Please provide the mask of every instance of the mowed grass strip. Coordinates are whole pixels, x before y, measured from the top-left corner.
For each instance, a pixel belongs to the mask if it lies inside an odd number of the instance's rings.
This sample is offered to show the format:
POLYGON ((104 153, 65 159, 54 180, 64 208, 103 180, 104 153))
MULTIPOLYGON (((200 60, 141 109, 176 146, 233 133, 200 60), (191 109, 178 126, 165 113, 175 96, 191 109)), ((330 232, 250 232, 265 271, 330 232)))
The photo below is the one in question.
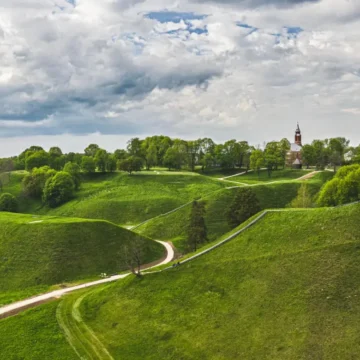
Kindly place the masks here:
MULTIPOLYGON (((190 205, 163 217, 156 218, 140 226, 136 231, 151 238, 162 240, 172 241, 177 248, 184 253, 187 249, 186 244, 188 222, 191 210, 190 205)), ((206 213, 205 220, 208 231, 208 236, 210 243, 231 230, 226 217, 226 211, 237 192, 243 191, 243 189, 236 186, 230 189, 222 189, 202 198, 206 203, 206 213)), ((252 187, 259 200, 261 209, 282 208, 286 207, 297 195, 301 182, 284 182, 286 183, 266 184, 252 187)), ((314 195, 319 191, 322 185, 329 175, 320 173, 312 179, 307 181, 311 194, 314 195)), ((333 174, 329 173, 330 177, 333 174)))
POLYGON ((194 261, 164 272, 147 276, 141 279, 133 277, 109 286, 102 292, 87 296, 81 304, 82 317, 97 334, 101 334, 104 344, 115 359, 314 359, 356 359, 360 351, 360 345, 358 341, 360 318, 360 286, 358 280, 360 273, 360 229, 358 225, 360 205, 336 209, 320 209, 269 214, 256 225, 235 239, 214 251, 194 261))
POLYGON ((31 295, 43 292, 53 285, 76 281, 89 278, 99 278, 100 273, 114 274, 125 269, 124 264, 119 260, 123 245, 131 243, 135 238, 139 237, 143 251, 144 263, 149 263, 162 257, 165 251, 162 245, 105 221, 70 218, 57 218, 19 214, 0 213, 0 304, 11 302, 31 295))

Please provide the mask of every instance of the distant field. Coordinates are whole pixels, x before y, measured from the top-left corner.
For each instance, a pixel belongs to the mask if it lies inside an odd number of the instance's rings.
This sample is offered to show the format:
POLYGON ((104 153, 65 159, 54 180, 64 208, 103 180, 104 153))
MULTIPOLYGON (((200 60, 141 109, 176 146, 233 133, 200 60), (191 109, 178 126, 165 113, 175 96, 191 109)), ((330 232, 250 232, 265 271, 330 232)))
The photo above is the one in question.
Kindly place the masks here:
MULTIPOLYGON (((180 251, 186 251, 186 246, 185 242, 186 236, 186 230, 191 209, 190 205, 168 215, 154 219, 136 229, 136 231, 151 238, 163 240, 171 240, 180 251)), ((236 188, 220 190, 203 198, 206 203, 206 215, 205 219, 208 230, 209 241, 212 241, 231 230, 227 222, 226 215, 226 210, 236 193, 243 191, 241 187, 234 187, 236 188)), ((252 187, 259 200, 261 209, 278 208, 285 208, 296 196, 301 183, 293 181, 275 184, 264 184, 252 187)), ((333 174, 329 173, 319 173, 312 179, 307 181, 311 192, 314 196, 319 191, 322 185, 333 174)))
MULTIPOLYGON (((0 305, 48 290, 51 285, 65 283, 93 277, 98 278, 101 273, 112 274, 124 270, 124 264, 120 263, 119 257, 123 244, 133 241, 138 235, 105 221, 88 220, 71 218, 36 217, 29 215, 0 213, 0 305)), ((149 263, 162 257, 165 249, 159 244, 148 239, 141 237, 144 256, 144 263, 149 263)))
POLYGON ((360 205, 335 209, 320 209, 269 214, 255 226, 222 247, 194 261, 171 270, 138 279, 132 277, 107 287, 103 292, 91 294, 83 300, 81 307, 82 317, 100 337, 114 359, 314 359, 356 359, 360 351, 360 345, 357 340, 360 321, 360 286, 358 282, 360 275, 360 228, 358 224, 360 205))
POLYGON ((268 170, 262 170, 258 173, 253 171, 243 175, 237 176, 232 177, 227 180, 230 180, 236 182, 250 184, 264 183, 268 182, 277 181, 294 180, 299 178, 313 171, 314 170, 305 170, 286 169, 282 170, 277 170, 272 172, 270 178, 267 171, 268 170))

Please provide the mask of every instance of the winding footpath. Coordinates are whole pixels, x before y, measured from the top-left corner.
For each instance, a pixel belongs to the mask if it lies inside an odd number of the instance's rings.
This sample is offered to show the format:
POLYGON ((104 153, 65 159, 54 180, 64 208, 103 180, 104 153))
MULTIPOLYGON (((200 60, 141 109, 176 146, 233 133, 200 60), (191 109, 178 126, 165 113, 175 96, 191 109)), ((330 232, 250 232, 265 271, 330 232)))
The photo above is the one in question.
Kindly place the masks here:
MULTIPOLYGON (((0 319, 16 314, 23 310, 39 305, 49 300, 59 298, 66 294, 79 290, 91 287, 102 284, 113 282, 126 277, 131 274, 129 272, 125 274, 117 275, 107 278, 74 286, 62 289, 57 290, 37 296, 24 300, 10 304, 0 308, 0 319)), ((171 245, 165 242, 156 241, 164 246, 167 252, 166 258, 155 265, 142 270, 148 270, 153 268, 159 266, 169 263, 174 257, 174 251, 171 245)))

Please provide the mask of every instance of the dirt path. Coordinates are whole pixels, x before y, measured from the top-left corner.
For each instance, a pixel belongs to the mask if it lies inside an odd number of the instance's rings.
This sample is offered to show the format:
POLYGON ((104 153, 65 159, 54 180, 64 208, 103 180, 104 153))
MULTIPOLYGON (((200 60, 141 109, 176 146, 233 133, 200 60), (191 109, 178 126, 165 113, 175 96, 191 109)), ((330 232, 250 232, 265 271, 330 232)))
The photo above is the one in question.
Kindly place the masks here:
MULTIPOLYGON (((112 276, 108 278, 86 283, 75 286, 62 289, 54 291, 14 303, 0 308, 0 319, 16 314, 26 309, 37 306, 52 299, 59 298, 68 293, 102 284, 113 282, 126 277, 131 273, 127 273, 125 274, 112 276)), ((163 245, 167 252, 167 256, 157 262, 152 263, 149 267, 146 268, 147 270, 157 266, 163 265, 169 263, 174 257, 174 251, 171 245, 165 242, 157 241, 159 243, 163 245)))

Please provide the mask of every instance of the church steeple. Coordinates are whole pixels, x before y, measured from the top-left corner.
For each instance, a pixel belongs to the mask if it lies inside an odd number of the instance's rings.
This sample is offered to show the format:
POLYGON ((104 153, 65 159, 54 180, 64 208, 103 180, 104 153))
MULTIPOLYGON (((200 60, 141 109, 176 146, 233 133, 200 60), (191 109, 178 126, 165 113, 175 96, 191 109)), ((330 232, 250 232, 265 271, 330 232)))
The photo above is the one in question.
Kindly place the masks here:
POLYGON ((295 144, 302 146, 302 138, 301 131, 299 125, 299 123, 297 123, 297 128, 295 132, 295 144))

